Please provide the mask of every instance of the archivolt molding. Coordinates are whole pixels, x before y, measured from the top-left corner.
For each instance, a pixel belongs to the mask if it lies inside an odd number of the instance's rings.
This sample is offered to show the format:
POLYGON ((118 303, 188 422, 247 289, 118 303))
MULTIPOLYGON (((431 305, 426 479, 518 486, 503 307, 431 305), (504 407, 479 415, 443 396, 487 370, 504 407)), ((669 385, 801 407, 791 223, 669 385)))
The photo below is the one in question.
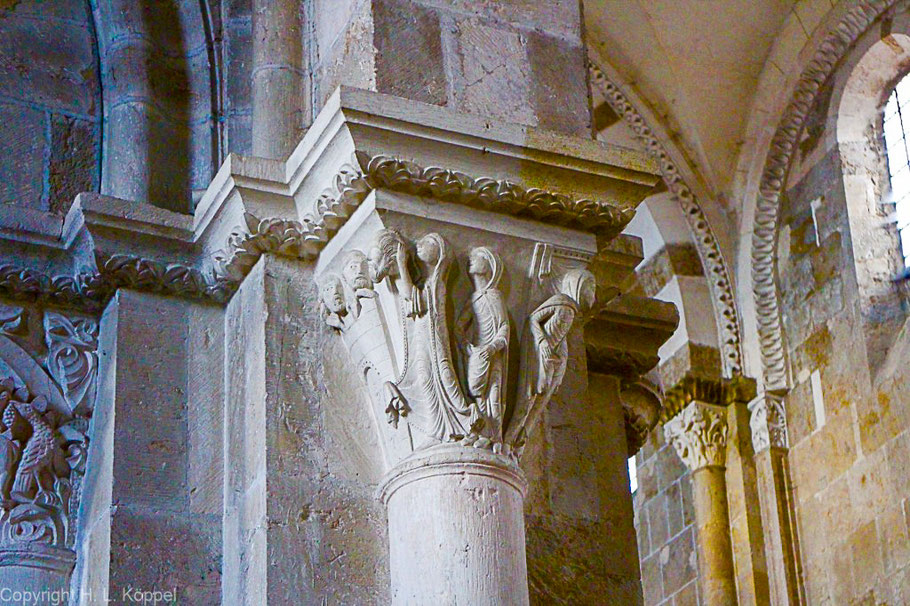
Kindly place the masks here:
POLYGON ((590 62, 591 79, 593 84, 599 87, 613 110, 621 116, 650 154, 658 160, 662 177, 672 195, 682 209, 692 232, 702 264, 707 273, 709 285, 715 304, 715 316, 720 336, 724 376, 733 376, 742 373, 742 349, 740 324, 737 312, 734 291, 722 253, 707 219, 694 194, 685 182, 678 168, 645 120, 619 88, 607 78, 603 71, 594 62, 590 62))
POLYGON ((773 136, 759 185, 759 194, 755 210, 752 246, 752 276, 760 345, 764 369, 764 380, 767 389, 787 388, 788 377, 775 275, 775 265, 780 199, 784 189, 789 168, 807 117, 813 106, 819 91, 850 47, 887 10, 899 0, 858 0, 840 22, 825 38, 799 78, 793 93, 773 136))

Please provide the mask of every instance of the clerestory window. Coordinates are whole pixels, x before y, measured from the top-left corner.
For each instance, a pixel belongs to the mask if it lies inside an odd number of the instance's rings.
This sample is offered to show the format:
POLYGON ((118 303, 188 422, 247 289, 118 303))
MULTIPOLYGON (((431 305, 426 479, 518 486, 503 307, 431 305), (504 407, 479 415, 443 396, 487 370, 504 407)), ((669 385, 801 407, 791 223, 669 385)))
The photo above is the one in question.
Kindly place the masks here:
POLYGON ((910 136, 910 75, 906 75, 897 85, 890 96, 884 110, 884 135, 892 193, 892 201, 895 205, 895 214, 905 268, 910 268, 910 205, 910 152, 908 148, 910 136))

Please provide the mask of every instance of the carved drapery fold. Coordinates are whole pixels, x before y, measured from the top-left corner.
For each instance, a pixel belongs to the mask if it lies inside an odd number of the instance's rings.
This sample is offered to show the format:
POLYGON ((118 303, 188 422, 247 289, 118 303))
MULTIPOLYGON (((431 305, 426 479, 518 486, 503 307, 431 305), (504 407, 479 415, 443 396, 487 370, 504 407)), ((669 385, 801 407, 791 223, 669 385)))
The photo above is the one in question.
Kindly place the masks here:
POLYGON ((663 426, 666 440, 671 443, 679 456, 689 469, 693 471, 709 466, 725 467, 728 430, 725 408, 693 401, 663 426))
POLYGON ((319 277, 320 309, 325 323, 342 335, 354 363, 391 426, 407 425, 412 449, 443 441, 520 455, 529 429, 563 379, 568 359, 567 336, 575 320, 594 304, 594 276, 584 268, 571 268, 561 274, 557 290, 529 313, 522 338, 520 368, 514 401, 508 401, 508 375, 511 334, 508 309, 498 287, 505 271, 501 258, 491 247, 473 247, 466 268, 474 287, 470 300, 453 305, 463 311, 453 327, 446 317, 447 278, 455 260, 447 241, 433 232, 412 243, 393 230, 380 229, 368 254, 358 250, 348 251, 339 273, 329 272, 319 277), (415 443, 410 427, 431 440, 428 444, 415 443))

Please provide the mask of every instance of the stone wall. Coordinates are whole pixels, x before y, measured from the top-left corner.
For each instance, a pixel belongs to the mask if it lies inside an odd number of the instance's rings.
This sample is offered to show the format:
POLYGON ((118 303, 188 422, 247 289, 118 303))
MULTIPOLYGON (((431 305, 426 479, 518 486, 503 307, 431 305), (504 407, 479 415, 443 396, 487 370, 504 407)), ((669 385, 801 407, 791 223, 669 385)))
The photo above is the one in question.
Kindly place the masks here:
POLYGON ((543 9, 534 2, 516 2, 448 0, 315 0, 313 11, 316 32, 310 54, 314 79, 315 114, 335 88, 342 83, 481 115, 493 119, 506 120, 589 137, 592 129, 580 4, 572 0, 560 0, 543 9))
MULTIPOLYGON (((874 143, 880 135, 880 116, 866 125, 870 152, 866 157, 868 173, 859 185, 863 196, 857 201, 852 162, 844 155, 856 152, 838 143, 838 108, 849 76, 865 52, 881 37, 877 29, 862 39, 820 96, 810 118, 782 202, 777 266, 787 353, 792 373, 792 388, 786 401, 790 446, 789 462, 793 480, 798 531, 807 601, 812 604, 896 604, 910 601, 907 466, 910 455, 910 375, 902 361, 907 334, 899 295, 871 298, 868 293, 877 285, 863 279, 862 264, 877 263, 886 268, 897 240, 892 226, 883 224, 888 210, 873 199, 884 190, 873 175, 880 175, 881 157, 876 157, 874 143), (876 225, 877 239, 870 244, 855 226, 863 223, 876 225)), ((888 25, 896 29, 906 26, 906 18, 888 25)), ((885 288, 895 291, 901 284, 883 282, 885 288)), ((882 106, 889 91, 880 90, 882 106)))
POLYGON ((641 566, 644 603, 649 606, 697 606, 697 570, 691 473, 682 462, 670 444, 666 442, 660 425, 652 432, 636 458, 639 486, 633 497, 636 529, 641 566))
POLYGON ((77 193, 98 188, 100 153, 100 88, 97 67, 97 44, 91 17, 86 3, 81 0, 32 0, 16 2, 0 2, 0 27, 4 33, 0 38, 0 150, 0 203, 65 213, 77 193))

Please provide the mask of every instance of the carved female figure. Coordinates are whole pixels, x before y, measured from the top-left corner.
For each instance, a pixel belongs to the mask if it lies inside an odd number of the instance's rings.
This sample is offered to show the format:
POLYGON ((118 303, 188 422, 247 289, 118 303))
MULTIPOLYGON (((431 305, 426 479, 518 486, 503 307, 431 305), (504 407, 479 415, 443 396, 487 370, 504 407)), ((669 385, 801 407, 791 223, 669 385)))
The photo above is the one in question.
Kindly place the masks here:
POLYGON ((525 354, 522 365, 523 378, 515 413, 510 421, 506 442, 520 447, 526 436, 526 430, 533 425, 542 408, 561 383, 566 368, 568 353, 566 338, 576 318, 582 310, 590 309, 594 305, 595 289, 594 275, 583 269, 572 269, 565 274, 558 293, 548 299, 534 310, 529 317, 525 354))
POLYGON ((480 436, 472 436, 475 447, 495 446, 502 442, 502 424, 504 409, 504 386, 506 375, 509 338, 509 321, 501 292, 497 289, 502 276, 502 264, 500 258, 487 247, 478 247, 471 251, 468 270, 474 284, 475 289, 471 299, 472 323, 474 343, 467 343, 468 361, 467 370, 468 394, 475 399, 475 420, 481 420, 480 436))

